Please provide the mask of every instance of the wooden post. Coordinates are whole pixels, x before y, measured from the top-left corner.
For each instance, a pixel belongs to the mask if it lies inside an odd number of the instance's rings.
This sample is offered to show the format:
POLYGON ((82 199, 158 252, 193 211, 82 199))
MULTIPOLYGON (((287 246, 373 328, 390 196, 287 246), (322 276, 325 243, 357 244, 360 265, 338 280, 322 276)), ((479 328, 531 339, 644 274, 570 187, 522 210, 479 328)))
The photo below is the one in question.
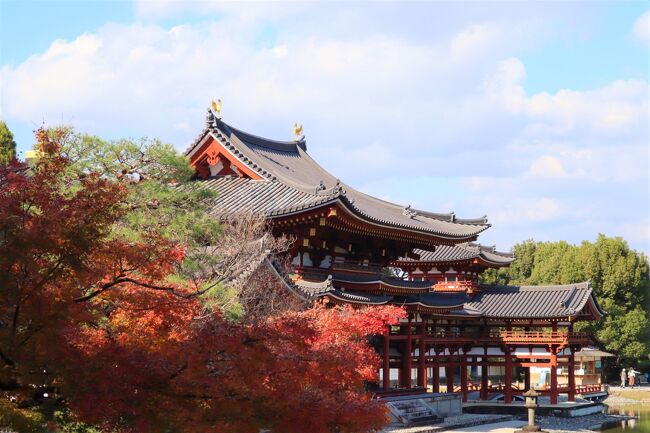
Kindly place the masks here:
POLYGON ((453 388, 454 382, 454 372, 454 368, 446 364, 445 368, 447 387, 447 393, 454 392, 453 388))
POLYGON ((488 394, 488 376, 489 378, 488 372, 487 357, 486 353, 481 360, 481 383, 480 400, 487 400, 489 395, 488 394))
POLYGON ((573 349, 571 348, 571 354, 569 358, 568 385, 569 389, 568 394, 568 401, 575 402, 575 392, 576 388, 575 383, 575 357, 573 349))
POLYGON ((426 321, 424 318, 421 325, 420 339, 419 342, 419 356, 418 379, 418 386, 425 388, 427 387, 427 373, 425 365, 426 355, 425 357, 426 347, 425 343, 426 325, 426 321))
POLYGON ((558 397, 557 380, 557 350, 554 346, 551 350, 551 375, 550 404, 557 404, 558 397))
POLYGON ((512 361, 510 353, 510 347, 505 346, 504 350, 505 354, 505 377, 504 400, 505 403, 512 403, 512 361))
POLYGON ((531 387, 530 382, 530 367, 524 367, 524 391, 526 391, 530 390, 531 387))
POLYGON ((410 314, 408 318, 407 331, 407 336, 405 352, 404 356, 406 356, 405 368, 404 375, 404 380, 406 388, 412 388, 411 374, 412 364, 412 339, 411 318, 410 314))
POLYGON ((390 342, 389 338, 390 332, 390 325, 386 325, 384 333, 383 350, 383 390, 388 392, 390 385, 390 342))
POLYGON ((439 372, 440 366, 437 360, 437 356, 433 359, 436 359, 434 363, 432 375, 432 392, 437 393, 441 392, 440 391, 440 377, 439 372))
MULTIPOLYGON (((465 353, 460 355, 461 359, 460 374, 461 388, 462 402, 467 402, 468 385, 467 382, 467 357, 465 353)), ((460 353, 460 349, 459 352, 460 353)))

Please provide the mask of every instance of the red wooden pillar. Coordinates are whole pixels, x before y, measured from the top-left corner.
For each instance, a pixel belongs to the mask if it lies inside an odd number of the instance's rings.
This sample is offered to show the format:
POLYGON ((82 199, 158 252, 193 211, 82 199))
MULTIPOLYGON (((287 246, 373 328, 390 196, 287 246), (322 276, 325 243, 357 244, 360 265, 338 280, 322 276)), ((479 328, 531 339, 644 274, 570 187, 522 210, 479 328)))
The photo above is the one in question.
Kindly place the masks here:
POLYGON ((524 370, 524 390, 526 391, 530 390, 531 387, 530 382, 530 367, 525 367, 524 370))
POLYGON ((504 400, 505 403, 512 403, 512 360, 510 352, 511 352, 510 347, 505 346, 504 350, 505 354, 505 377, 504 400))
POLYGON ((445 369, 447 387, 447 391, 448 393, 453 392, 453 383, 454 383, 453 379, 454 371, 453 373, 454 368, 446 364, 445 369))
POLYGON ((575 401, 575 389, 576 391, 575 382, 575 358, 574 354, 573 349, 569 349, 571 350, 571 354, 569 358, 568 387, 569 387, 568 396, 568 400, 572 402, 575 401))
POLYGON ((468 385, 467 382, 467 357, 464 353, 461 355, 460 373, 461 389, 462 401, 467 402, 468 385))
MULTIPOLYGON (((531 389, 530 378, 530 367, 524 367, 524 391, 527 391, 531 389)), ((528 350, 532 355, 533 351, 533 347, 529 345, 528 350)), ((530 331, 530 327, 525 327, 523 331, 528 332, 530 331)), ((532 358, 527 361, 532 362, 532 358)))
POLYGON ((427 386, 427 378, 426 363, 425 365, 426 358, 425 354, 426 350, 425 340, 426 328, 426 320, 423 319, 421 326, 421 329, 419 343, 419 356, 418 379, 418 386, 423 388, 427 386))
MULTIPOLYGON (((432 392, 437 393, 441 392, 440 391, 440 379, 439 372, 440 366, 437 360, 437 359, 436 359, 434 363, 432 374, 432 392)), ((435 356, 437 357, 437 355, 433 355, 435 356)))
POLYGON ((390 384, 390 342, 389 338, 390 332, 390 325, 386 325, 384 332, 383 351, 383 390, 388 392, 390 384))
POLYGON ((557 380, 557 349, 553 347, 551 350, 551 375, 550 379, 551 384, 550 395, 550 404, 557 404, 558 397, 557 380))
POLYGON ((404 373, 404 385, 408 388, 412 388, 411 374, 412 364, 412 338, 411 319, 410 314, 408 318, 407 331, 407 336, 405 352, 403 355, 405 356, 404 373))
POLYGON ((483 355, 481 362, 481 383, 480 400, 488 400, 488 374, 487 355, 483 355))

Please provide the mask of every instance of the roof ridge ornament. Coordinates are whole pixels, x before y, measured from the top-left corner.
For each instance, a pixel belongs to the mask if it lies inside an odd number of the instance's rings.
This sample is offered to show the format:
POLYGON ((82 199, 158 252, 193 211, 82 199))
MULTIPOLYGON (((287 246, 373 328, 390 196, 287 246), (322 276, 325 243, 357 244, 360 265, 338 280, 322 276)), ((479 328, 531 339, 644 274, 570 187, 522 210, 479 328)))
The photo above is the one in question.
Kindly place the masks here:
POLYGON ((215 123, 215 116, 213 112, 209 107, 207 110, 206 116, 206 120, 205 127, 209 129, 213 127, 215 123))
POLYGON ((404 207, 402 212, 403 214, 404 215, 412 219, 416 216, 417 216, 417 212, 413 209, 411 209, 411 205, 409 204, 408 206, 404 207))
POLYGON ((214 99, 213 99, 211 103, 211 107, 213 112, 216 119, 221 119, 222 100, 221 99, 217 99, 216 103, 214 99))
POLYGON ((299 142, 304 140, 305 136, 303 132, 303 128, 302 124, 298 124, 297 122, 294 122, 293 130, 294 134, 294 140, 299 142))
POLYGON ((320 179, 319 186, 318 184, 315 188, 315 193, 317 194, 321 191, 323 191, 327 189, 323 181, 321 180, 320 179))

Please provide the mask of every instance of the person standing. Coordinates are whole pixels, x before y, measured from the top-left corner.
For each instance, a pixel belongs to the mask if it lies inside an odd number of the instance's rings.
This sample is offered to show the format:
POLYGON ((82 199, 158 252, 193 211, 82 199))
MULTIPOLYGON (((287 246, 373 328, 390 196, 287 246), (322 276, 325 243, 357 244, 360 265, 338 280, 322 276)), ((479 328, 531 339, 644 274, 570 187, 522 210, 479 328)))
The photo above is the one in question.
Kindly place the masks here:
POLYGON ((635 381, 635 370, 631 367, 630 366, 628 373, 628 383, 632 389, 633 387, 634 389, 635 381))
POLYGON ((625 368, 623 368, 620 373, 621 385, 622 388, 625 388, 627 379, 627 372, 625 368))

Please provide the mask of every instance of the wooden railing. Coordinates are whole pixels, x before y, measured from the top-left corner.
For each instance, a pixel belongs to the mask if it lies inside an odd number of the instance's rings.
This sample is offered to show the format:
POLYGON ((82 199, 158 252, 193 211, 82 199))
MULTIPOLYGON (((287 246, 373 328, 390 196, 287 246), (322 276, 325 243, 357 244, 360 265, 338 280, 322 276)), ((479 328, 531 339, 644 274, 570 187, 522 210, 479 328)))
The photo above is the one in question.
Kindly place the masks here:
POLYGON ((493 338, 498 338, 506 344, 531 344, 538 343, 555 344, 589 344, 591 341, 588 334, 584 333, 554 331, 546 332, 516 331, 501 331, 501 332, 489 335, 493 338))
POLYGON ((438 282, 433 285, 433 291, 444 292, 467 292, 471 293, 478 290, 478 285, 474 281, 468 280, 463 280, 459 281, 442 281, 438 282))
POLYGON ((581 385, 576 387, 576 394, 583 394, 601 392, 603 391, 603 385, 601 384, 593 384, 591 385, 581 385))
MULTIPOLYGON (((433 332, 426 333, 425 338, 434 340, 441 343, 450 342, 458 343, 489 344, 503 344, 516 345, 539 344, 549 344, 565 346, 570 344, 583 345, 590 344, 591 340, 588 334, 582 333, 559 331, 538 332, 534 331, 502 331, 492 332, 487 335, 475 335, 438 329, 433 332)), ((391 337, 395 339, 406 338, 406 334, 403 329, 398 331, 396 330, 391 331, 391 337)), ((412 333, 414 339, 418 339, 418 333, 412 333)))

